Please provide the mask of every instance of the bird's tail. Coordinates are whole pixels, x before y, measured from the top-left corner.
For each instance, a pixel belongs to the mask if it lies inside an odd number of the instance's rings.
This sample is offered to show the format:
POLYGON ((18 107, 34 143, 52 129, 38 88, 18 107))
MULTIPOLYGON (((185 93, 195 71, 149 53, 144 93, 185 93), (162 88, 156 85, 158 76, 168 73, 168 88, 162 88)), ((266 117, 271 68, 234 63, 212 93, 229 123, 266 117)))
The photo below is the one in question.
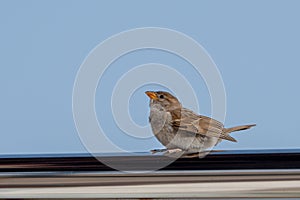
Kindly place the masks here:
POLYGON ((228 134, 232 132, 244 130, 248 129, 254 126, 256 126, 256 124, 251 124, 253 125, 245 125, 228 128, 225 128, 224 132, 228 134))

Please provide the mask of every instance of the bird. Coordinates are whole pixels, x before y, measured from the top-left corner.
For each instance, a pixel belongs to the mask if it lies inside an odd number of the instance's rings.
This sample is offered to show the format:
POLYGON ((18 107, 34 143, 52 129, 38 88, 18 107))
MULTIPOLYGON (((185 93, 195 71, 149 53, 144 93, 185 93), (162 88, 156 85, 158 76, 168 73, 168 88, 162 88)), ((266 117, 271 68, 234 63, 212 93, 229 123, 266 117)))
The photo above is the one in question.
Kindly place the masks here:
POLYGON ((146 95, 150 98, 150 112, 149 121, 151 125, 152 131, 160 143, 166 147, 166 149, 158 149, 152 150, 152 153, 160 152, 175 153, 181 152, 188 153, 197 153, 206 151, 208 149, 212 148, 223 140, 227 140, 233 142, 237 142, 236 139, 229 135, 232 132, 249 129, 257 124, 244 125, 227 128, 220 122, 207 116, 199 115, 194 112, 193 111, 183 107, 179 100, 174 96, 168 92, 164 91, 145 91, 146 95))

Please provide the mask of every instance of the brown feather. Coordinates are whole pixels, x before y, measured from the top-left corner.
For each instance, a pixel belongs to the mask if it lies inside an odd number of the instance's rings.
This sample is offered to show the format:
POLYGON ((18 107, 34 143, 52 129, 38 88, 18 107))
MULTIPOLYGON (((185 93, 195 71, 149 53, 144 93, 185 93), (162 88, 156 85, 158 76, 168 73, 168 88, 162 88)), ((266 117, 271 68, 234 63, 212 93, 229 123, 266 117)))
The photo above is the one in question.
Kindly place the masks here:
POLYGON ((223 132, 227 133, 228 134, 232 132, 244 130, 246 130, 254 126, 256 126, 256 124, 250 124, 252 125, 247 125, 237 126, 229 128, 224 128, 223 132))
POLYGON ((171 124, 175 133, 179 130, 189 133, 196 134, 203 137, 214 137, 231 141, 235 142, 237 141, 228 134, 232 132, 248 129, 256 125, 248 125, 240 126, 229 128, 224 128, 224 125, 220 122, 209 117, 199 115, 188 109, 182 107, 181 104, 176 97, 167 92, 161 91, 156 92, 156 102, 161 104, 165 108, 167 112, 170 112, 172 120, 171 119, 171 124))
POLYGON ((183 108, 180 113, 180 115, 178 115, 178 111, 174 112, 171 112, 173 123, 172 123, 174 128, 189 132, 209 137, 215 137, 235 142, 237 141, 232 137, 227 134, 223 134, 224 127, 222 123, 218 121, 208 117, 195 114, 195 113, 190 110, 183 108), (181 116, 181 118, 178 117, 181 116))

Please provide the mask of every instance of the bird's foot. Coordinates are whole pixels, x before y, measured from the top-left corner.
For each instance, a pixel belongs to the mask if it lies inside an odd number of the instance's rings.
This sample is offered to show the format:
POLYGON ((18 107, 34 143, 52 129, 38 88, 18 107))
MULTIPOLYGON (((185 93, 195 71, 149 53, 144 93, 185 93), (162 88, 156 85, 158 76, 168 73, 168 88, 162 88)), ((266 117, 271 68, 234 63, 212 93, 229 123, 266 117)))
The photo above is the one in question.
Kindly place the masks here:
POLYGON ((170 157, 177 158, 181 157, 184 153, 184 150, 177 148, 175 149, 168 149, 163 155, 170 157))
POLYGON ((179 157, 185 152, 181 149, 177 148, 178 149, 157 149, 151 150, 151 153, 154 154, 159 153, 163 153, 163 155, 174 157, 179 157))
POLYGON ((165 152, 168 150, 166 149, 154 149, 150 151, 152 154, 161 153, 161 152, 165 152))
POLYGON ((183 151, 184 150, 178 148, 176 149, 169 149, 165 152, 170 154, 174 153, 178 153, 183 151))

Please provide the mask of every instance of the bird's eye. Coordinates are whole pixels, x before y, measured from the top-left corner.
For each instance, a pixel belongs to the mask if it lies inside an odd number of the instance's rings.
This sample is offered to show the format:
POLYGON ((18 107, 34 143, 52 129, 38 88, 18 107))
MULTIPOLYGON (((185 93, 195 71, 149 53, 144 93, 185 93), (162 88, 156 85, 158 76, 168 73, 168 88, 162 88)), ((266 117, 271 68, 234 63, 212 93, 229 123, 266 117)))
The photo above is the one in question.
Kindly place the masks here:
POLYGON ((162 99, 164 98, 164 95, 160 95, 159 98, 162 99))

